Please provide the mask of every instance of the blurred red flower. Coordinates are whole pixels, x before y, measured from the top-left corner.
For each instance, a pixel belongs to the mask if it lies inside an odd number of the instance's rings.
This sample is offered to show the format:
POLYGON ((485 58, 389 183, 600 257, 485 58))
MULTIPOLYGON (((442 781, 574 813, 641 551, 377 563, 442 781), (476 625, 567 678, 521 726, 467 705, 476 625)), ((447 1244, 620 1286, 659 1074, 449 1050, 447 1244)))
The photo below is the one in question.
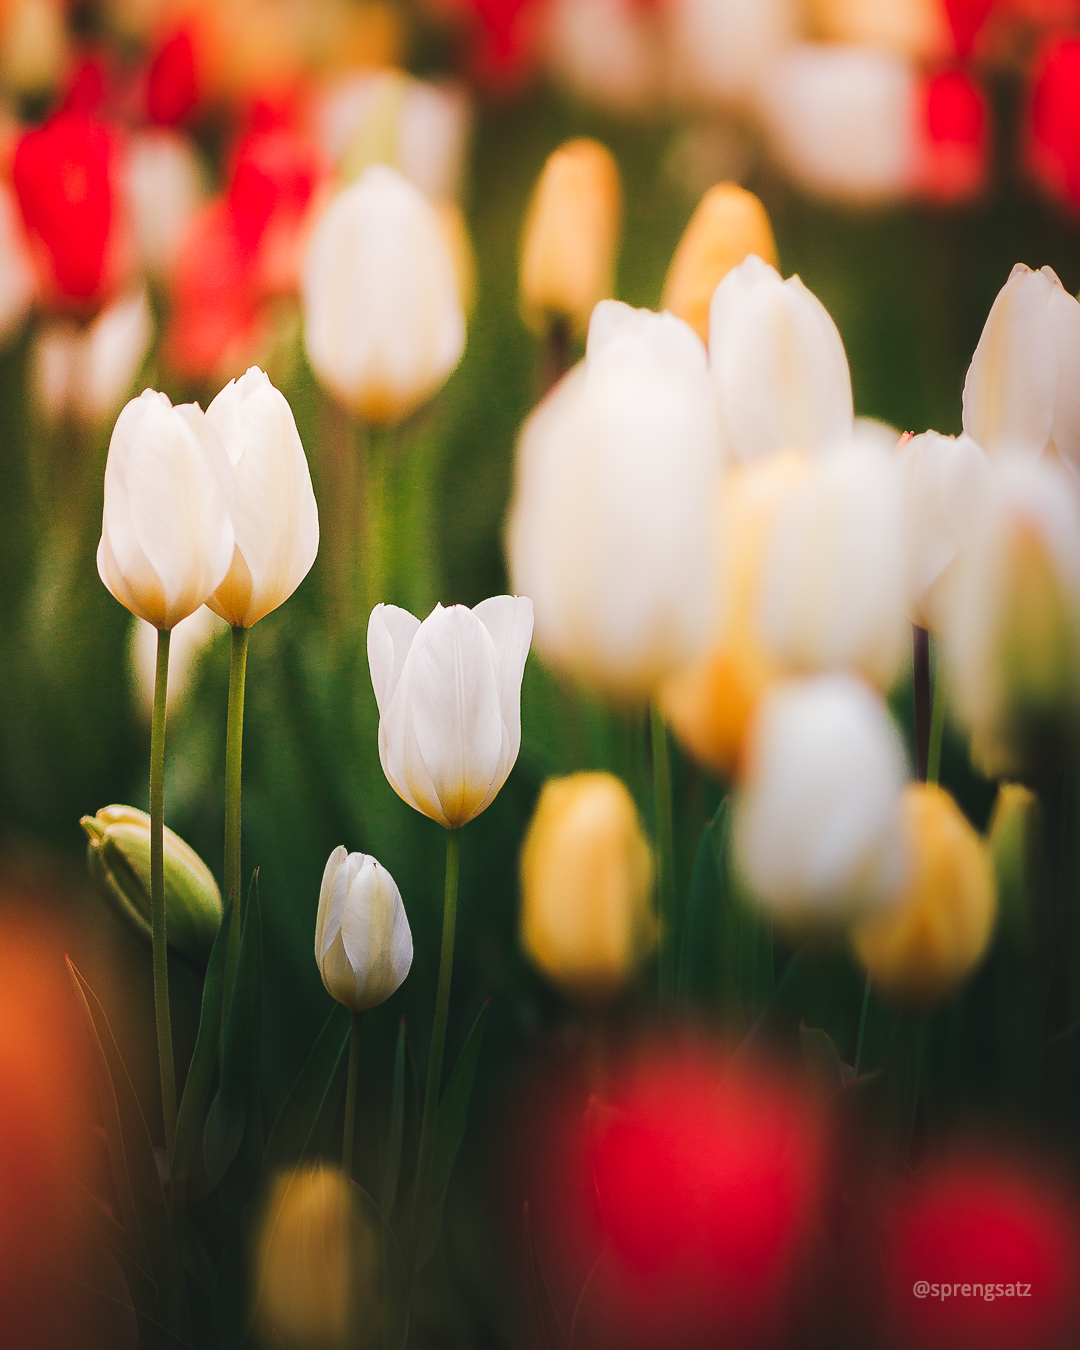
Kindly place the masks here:
POLYGON ((995 6, 996 0, 944 0, 944 7, 952 31, 957 52, 962 56, 969 54, 974 46, 986 22, 995 6))
POLYGON ((1059 37, 1048 42, 1037 56, 1034 67, 1027 142, 1029 165, 1038 180, 1051 194, 1075 207, 1080 207, 1080 37, 1059 37))
POLYGON ((988 102, 978 82, 964 69, 950 68, 926 77, 922 86, 923 123, 916 181, 921 195, 946 203, 968 200, 985 188, 989 171, 991 122, 988 102))
POLYGON ((165 126, 176 126, 193 113, 199 102, 200 92, 197 72, 194 36, 189 28, 181 28, 169 36, 157 50, 150 63, 147 74, 147 112, 152 123, 165 126))

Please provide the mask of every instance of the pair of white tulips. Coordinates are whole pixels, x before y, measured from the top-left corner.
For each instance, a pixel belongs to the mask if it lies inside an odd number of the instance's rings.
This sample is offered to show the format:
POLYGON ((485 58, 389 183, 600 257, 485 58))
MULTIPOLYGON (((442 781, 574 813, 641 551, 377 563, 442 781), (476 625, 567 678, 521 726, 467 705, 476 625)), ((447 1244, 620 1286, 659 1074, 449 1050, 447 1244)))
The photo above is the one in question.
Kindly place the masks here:
POLYGON ((224 387, 204 413, 197 404, 173 406, 165 394, 148 389, 124 407, 113 430, 105 474, 102 535, 97 554, 98 571, 106 587, 127 609, 160 630, 170 630, 205 603, 235 628, 248 628, 285 601, 311 568, 319 545, 318 513, 307 463, 289 404, 261 370, 254 368, 224 387))
MULTIPOLYGON (((516 761, 520 745, 520 688, 532 634, 532 602, 524 597, 498 596, 469 609, 460 605, 436 608, 423 622, 396 606, 379 604, 371 613, 368 630, 369 667, 380 715, 379 747, 381 763, 390 785, 406 803, 451 831, 459 829, 490 805, 516 761)), ((386 1000, 406 977, 412 960, 412 939, 399 890, 390 875, 373 857, 337 848, 328 861, 321 886, 314 953, 329 993, 357 1013, 386 1000)))

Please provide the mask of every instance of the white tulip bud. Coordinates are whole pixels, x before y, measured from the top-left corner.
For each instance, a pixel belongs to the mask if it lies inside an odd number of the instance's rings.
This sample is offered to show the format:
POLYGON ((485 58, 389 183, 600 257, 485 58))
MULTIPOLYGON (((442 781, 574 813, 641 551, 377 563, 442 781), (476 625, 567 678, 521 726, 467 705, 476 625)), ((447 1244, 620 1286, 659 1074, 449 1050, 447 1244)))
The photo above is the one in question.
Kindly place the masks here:
POLYGON ((318 512, 306 459, 289 403, 259 367, 251 367, 240 379, 229 382, 210 404, 205 416, 221 437, 233 472, 237 495, 236 546, 228 575, 207 602, 210 608, 235 627, 248 628, 288 599, 310 569, 317 554, 319 538, 318 512))
POLYGON ((719 402, 724 452, 744 461, 783 449, 803 449, 813 453, 852 437, 853 409, 849 368, 839 332, 822 303, 794 276, 783 282, 774 268, 753 254, 727 274, 716 290, 710 308, 709 363, 719 402))
POLYGON ((999 463, 948 592, 942 634, 955 710, 973 733, 973 756, 988 777, 1009 776, 1054 764, 1080 736, 1080 498, 1069 476, 1055 462, 1013 456, 999 463))
POLYGON ((316 223, 305 258, 302 282, 307 353, 318 378, 355 412, 374 422, 394 422, 416 409, 438 389, 458 363, 465 344, 465 323, 452 253, 434 207, 422 193, 394 169, 375 163, 333 200, 316 223))
POLYGON ((137 133, 130 141, 125 168, 136 242, 140 258, 147 271, 159 278, 167 277, 173 267, 186 232, 201 204, 204 194, 201 170, 191 140, 173 130, 154 128, 137 133))
POLYGON ((547 659, 613 692, 631 698, 647 696, 665 676, 697 652, 710 635, 714 614, 714 536, 721 463, 716 408, 701 342, 684 321, 606 300, 596 307, 590 325, 586 360, 550 393, 526 423, 519 442, 514 495, 506 534, 513 585, 534 598, 538 647, 547 659))
POLYGON ((1055 273, 1047 266, 1036 272, 1018 263, 992 306, 970 366, 963 393, 963 428, 991 456, 1010 451, 1036 456, 1045 451, 1056 451, 1075 475, 1080 475, 1080 303, 1065 291, 1055 273))
POLYGON ((898 806, 905 777, 905 760, 900 741, 882 701, 860 681, 848 675, 830 674, 803 681, 783 681, 765 695, 751 733, 745 778, 737 800, 734 830, 736 861, 750 889, 762 903, 784 917, 848 920, 892 895, 902 875, 903 857, 898 806))
POLYGON ((315 955, 325 987, 334 998, 354 1012, 361 1013, 385 1001, 397 990, 410 970, 413 956, 412 936, 399 890, 389 873, 372 855, 349 852, 341 845, 329 856, 321 883, 315 937, 315 955))
POLYGON ((33 381, 38 402, 47 420, 56 421, 68 414, 90 422, 104 421, 121 404, 135 382, 153 338, 153 322, 146 290, 142 289, 113 301, 84 329, 63 319, 40 330, 33 348, 33 381))
POLYGON ((174 407, 165 394, 149 389, 123 407, 112 432, 105 473, 102 537, 97 552, 98 572, 107 588, 127 609, 165 631, 199 608, 221 584, 229 570, 234 550, 235 487, 226 452, 217 433, 196 403, 174 407))
POLYGON ((499 596, 484 601, 471 610, 463 606, 436 607, 422 623, 407 611, 391 605, 377 605, 370 616, 367 642, 370 673, 380 715, 379 749, 382 766, 390 785, 407 804, 448 828, 460 828, 491 803, 514 765, 520 746, 520 688, 533 628, 533 602, 523 597, 499 596))
POLYGON ((915 68, 900 55, 871 47, 804 43, 794 45, 774 63, 763 82, 760 96, 766 127, 782 161, 793 178, 814 192, 844 200, 886 200, 906 193, 911 187, 917 148, 918 92, 915 68))
POLYGON ((872 445, 855 444, 811 460, 810 469, 784 500, 772 524, 763 564, 757 616, 762 640, 773 656, 790 669, 805 672, 844 668, 858 672, 883 690, 891 685, 907 646, 906 601, 906 558, 898 474, 895 461, 872 445))

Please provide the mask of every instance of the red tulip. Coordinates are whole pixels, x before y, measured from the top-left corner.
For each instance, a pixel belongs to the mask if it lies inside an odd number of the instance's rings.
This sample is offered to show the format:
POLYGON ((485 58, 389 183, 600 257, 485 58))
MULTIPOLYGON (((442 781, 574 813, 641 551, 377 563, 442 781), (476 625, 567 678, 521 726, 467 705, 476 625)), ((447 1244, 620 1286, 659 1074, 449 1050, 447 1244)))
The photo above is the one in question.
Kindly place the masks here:
POLYGON ((1076 207, 1080 207, 1080 37, 1052 39, 1041 51, 1035 63, 1028 132, 1028 154, 1030 167, 1043 186, 1054 195, 1076 207))
POLYGON ((922 85, 922 123, 916 183, 921 194, 937 201, 954 202, 970 198, 986 188, 990 151, 990 113, 987 98, 974 78, 961 68, 950 68, 928 77, 922 85))
POLYGON ((995 0, 944 0, 944 6, 953 34, 957 52, 961 55, 967 55, 972 49, 995 4, 995 0))
POLYGON ((197 108, 200 92, 194 38, 190 29, 182 28, 169 37, 158 50, 150 64, 147 77, 147 110, 151 121, 159 125, 177 126, 197 108))

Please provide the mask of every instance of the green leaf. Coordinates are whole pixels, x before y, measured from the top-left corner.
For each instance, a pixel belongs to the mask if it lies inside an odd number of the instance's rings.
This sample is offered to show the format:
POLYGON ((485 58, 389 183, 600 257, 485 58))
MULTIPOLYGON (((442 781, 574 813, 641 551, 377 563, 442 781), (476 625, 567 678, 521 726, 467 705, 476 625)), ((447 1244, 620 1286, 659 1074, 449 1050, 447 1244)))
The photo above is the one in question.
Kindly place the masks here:
POLYGON ((261 921, 257 868, 253 874, 243 912, 239 954, 226 1025, 219 1086, 207 1116, 203 1140, 206 1169, 212 1185, 221 1187, 221 1202, 235 1213, 244 1206, 258 1183, 263 1147, 262 1124, 259 1097, 259 1067, 261 1044, 261 921))
POLYGON ((349 1042, 351 1019, 348 1009, 335 1001, 333 1006, 274 1122, 264 1151, 264 1165, 268 1173, 296 1163, 306 1153, 322 1108, 344 1061, 349 1042))
POLYGON ((529 1202, 525 1201, 523 1208, 523 1236, 526 1259, 530 1274, 530 1290, 534 1321, 543 1350, 569 1350, 569 1343, 560 1323, 552 1302, 532 1230, 529 1202))
POLYGON ((371 1320, 369 1308, 359 1307, 352 1311, 356 1322, 347 1341, 350 1346, 379 1346, 379 1350, 404 1350, 409 1328, 409 1289, 404 1259, 399 1244, 384 1215, 368 1192, 354 1182, 351 1188, 361 1216, 375 1239, 379 1257, 376 1279, 381 1303, 381 1337, 376 1339, 367 1328, 371 1320))
POLYGON ((420 1269, 433 1253, 441 1230, 442 1212, 454 1162, 465 1132, 469 1103, 487 1015, 490 1004, 485 1002, 477 1017, 456 1063, 436 1112, 428 1195, 428 1209, 422 1221, 416 1269, 420 1269))
POLYGON ((848 1079, 837 1047, 828 1034, 820 1028, 811 1028, 801 1023, 799 1030, 800 1043, 804 1067, 811 1081, 821 1088, 824 1093, 831 1097, 842 1090, 848 1079))
POLYGON ((201 1134, 205 1127, 207 1104, 217 1059, 220 1031, 227 949, 233 902, 230 898, 210 954, 203 988, 198 1032, 179 1110, 172 1168, 174 1177, 186 1182, 201 1134))
POLYGON ((723 860, 723 848, 729 805, 725 797, 713 818, 703 828, 696 853, 686 911, 677 985, 678 1001, 683 1008, 696 1005, 718 1006, 729 1012, 737 985, 737 953, 738 913, 733 910, 731 889, 727 882, 723 860))
POLYGON ((120 1266, 126 1281, 133 1305, 137 1311, 152 1314, 157 1301, 157 1290, 152 1277, 130 1254, 130 1244, 126 1231, 107 1211, 98 1199, 88 1188, 79 1183, 76 1193, 80 1211, 84 1219, 104 1242, 120 1266))
POLYGON ((400 1180, 404 1127, 407 1036, 404 1015, 400 1021, 396 1049, 385 1167, 380 1208, 383 1214, 392 1218, 400 1180))

